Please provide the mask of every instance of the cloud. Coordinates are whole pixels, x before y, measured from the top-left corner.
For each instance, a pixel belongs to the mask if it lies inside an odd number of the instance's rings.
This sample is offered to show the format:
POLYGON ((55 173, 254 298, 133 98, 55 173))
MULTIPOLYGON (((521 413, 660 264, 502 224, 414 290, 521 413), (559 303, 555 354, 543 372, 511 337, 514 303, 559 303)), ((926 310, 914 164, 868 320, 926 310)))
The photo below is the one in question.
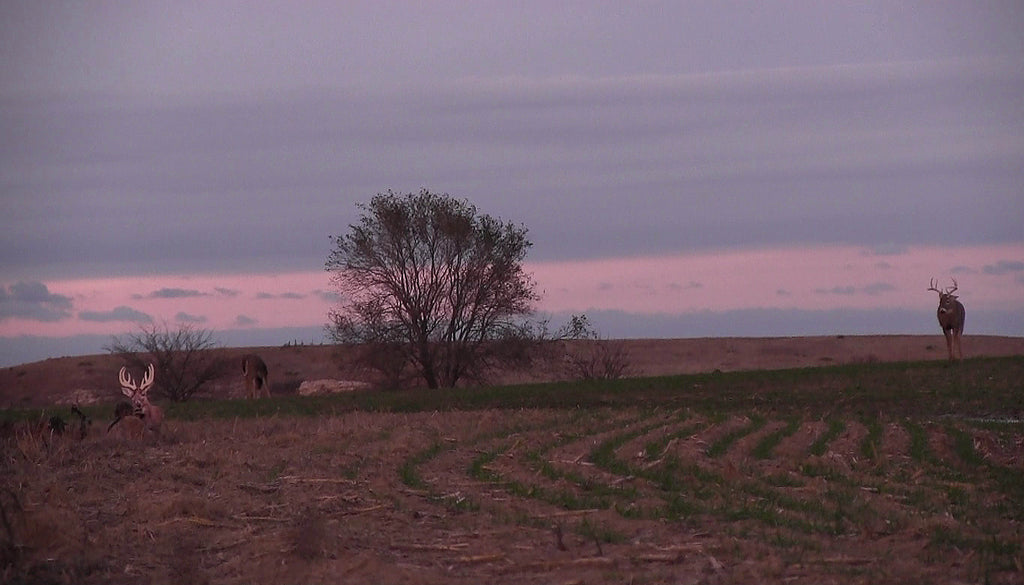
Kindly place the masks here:
POLYGON ((1020 261, 1014 261, 1002 260, 992 264, 983 266, 982 271, 983 273, 991 275, 1001 275, 1011 273, 1024 272, 1024 262, 1020 261))
POLYGON ((342 297, 338 292, 326 290, 318 289, 314 290, 312 294, 319 298, 323 301, 334 304, 341 303, 342 297))
POLYGON ((127 306, 119 306, 109 311, 83 311, 78 314, 78 318, 83 321, 102 322, 115 322, 113 321, 144 323, 148 323, 154 321, 150 315, 127 306))
POLYGON ((830 289, 819 288, 815 289, 815 293, 821 295, 833 295, 852 296, 858 294, 863 294, 872 296, 896 290, 895 286, 889 283, 881 282, 877 282, 859 288, 851 285, 845 286, 837 286, 830 289))
POLYGON ((236 297, 241 293, 238 290, 221 287, 215 287, 214 289, 219 295, 229 297, 236 297))
POLYGON ((44 283, 36 281, 14 283, 8 287, 0 287, 0 321, 11 318, 17 318, 47 322, 60 321, 71 317, 72 299, 66 296, 50 292, 44 283))
POLYGON ((563 259, 678 252, 688 250, 850 242, 886 256, 920 243, 962 244, 1019 241, 1019 218, 1010 212, 1024 171, 1004 161, 1019 160, 1015 93, 1004 88, 1022 86, 1018 66, 999 74, 963 63, 904 63, 895 66, 785 67, 738 73, 636 77, 609 72, 597 77, 524 73, 525 79, 481 79, 370 97, 321 89, 276 96, 251 91, 232 102, 228 116, 221 101, 209 96, 181 109, 127 96, 115 108, 105 101, 24 100, 4 105, 6 115, 39 139, 12 146, 20 156, 10 158, 12 197, 22 197, 0 232, 0 249, 27 251, 11 255, 12 269, 88 274, 100 262, 125 269, 185 273, 193 271, 306 269, 324 263, 328 235, 350 222, 353 205, 383 185, 415 189, 424 184, 423 169, 430 169, 428 186, 472 199, 483 210, 528 224, 536 259, 563 259), (141 236, 132 203, 139 196, 161 221, 149 224, 135 246, 123 246, 125 236, 141 236), (202 214, 180 204, 180 193, 210 193, 202 214), (984 178, 992 193, 964 199, 960 193, 984 178), (90 215, 90 222, 65 222, 98 205, 112 213, 90 215), (267 216, 274 219, 276 238, 260 238, 267 216), (945 233, 934 228, 957 216, 960 229, 945 233), (66 171, 81 160, 98 174, 66 171), (340 182, 349 186, 343 200, 330 195, 340 182), (435 148, 438 135, 450 138, 450 148, 435 148), (637 192, 650 200, 648 205, 630 205, 637 192), (51 156, 49 144, 60 144, 59 156, 51 156), (59 245, 88 239, 90 246, 59 245), (57 204, 68 213, 47 214, 57 204), (937 131, 934 119, 950 120, 937 131))
POLYGON ((177 288, 161 288, 149 294, 147 298, 162 298, 166 299, 175 298, 186 298, 193 297, 208 296, 209 294, 197 290, 193 290, 177 288))
POLYGON ((208 321, 207 317, 203 316, 192 315, 184 312, 178 312, 175 317, 175 321, 183 323, 188 323, 197 324, 204 323, 208 321))
POLYGON ((830 289, 825 289, 821 288, 815 289, 815 293, 823 295, 831 294, 848 296, 856 294, 857 290, 855 286, 837 286, 830 289))
POLYGON ((875 295, 896 290, 895 286, 889 283, 881 282, 877 282, 863 287, 862 291, 866 294, 871 295, 875 295))
POLYGON ((234 325, 240 327, 250 327, 254 326, 258 324, 258 320, 248 316, 244 315, 238 315, 234 321, 234 325))
POLYGON ((900 244, 885 244, 873 246, 864 250, 862 255, 869 256, 894 256, 903 255, 908 252, 908 246, 900 244))
POLYGON ((277 294, 261 292, 255 295, 255 298, 259 300, 284 299, 290 299, 294 300, 299 299, 304 299, 306 295, 294 292, 288 292, 277 294))

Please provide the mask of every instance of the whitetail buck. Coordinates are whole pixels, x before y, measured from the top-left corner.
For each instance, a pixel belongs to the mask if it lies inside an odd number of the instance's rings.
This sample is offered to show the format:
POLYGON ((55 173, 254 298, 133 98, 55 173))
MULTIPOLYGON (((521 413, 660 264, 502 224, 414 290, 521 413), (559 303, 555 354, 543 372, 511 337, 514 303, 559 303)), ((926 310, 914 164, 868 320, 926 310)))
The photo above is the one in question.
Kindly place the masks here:
POLYGON ((270 391, 267 366, 263 360, 258 356, 254 354, 249 354, 242 357, 242 374, 245 380, 246 392, 248 398, 257 398, 263 395, 270 398, 270 391))
POLYGON ((944 290, 938 290, 936 281, 932 279, 928 290, 937 292, 939 296, 939 303, 937 311, 937 318, 944 334, 950 361, 957 359, 962 359, 961 339, 965 321, 965 307, 957 300, 958 296, 953 294, 958 288, 956 280, 952 278, 953 286, 944 290), (954 357, 954 345, 956 350, 957 357, 954 357))
POLYGON ((115 419, 108 428, 108 432, 119 423, 125 427, 125 434, 132 437, 140 438, 146 429, 158 432, 163 419, 163 412, 161 408, 150 403, 148 393, 155 379, 155 372, 154 367, 151 363, 140 384, 136 385, 134 379, 128 374, 126 368, 122 367, 119 373, 119 380, 122 392, 131 402, 130 408, 123 403, 118 405, 115 411, 115 419))

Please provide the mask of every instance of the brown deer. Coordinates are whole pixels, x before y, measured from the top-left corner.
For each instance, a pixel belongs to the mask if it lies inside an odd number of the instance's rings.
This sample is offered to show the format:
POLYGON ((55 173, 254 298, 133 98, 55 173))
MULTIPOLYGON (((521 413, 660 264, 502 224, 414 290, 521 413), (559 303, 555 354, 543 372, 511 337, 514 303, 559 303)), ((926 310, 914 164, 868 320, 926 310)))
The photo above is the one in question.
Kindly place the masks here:
POLYGON ((957 359, 962 359, 961 339, 965 321, 965 307, 957 300, 958 296, 953 294, 958 288, 956 280, 952 278, 953 286, 944 290, 938 290, 936 281, 932 279, 928 290, 937 292, 939 296, 939 303, 937 311, 937 318, 944 334, 950 361, 957 359), (956 350, 957 357, 954 357, 954 345, 956 350))
POLYGON ((115 421, 108 427, 108 431, 120 422, 127 427, 126 434, 130 436, 140 437, 145 430, 159 431, 163 418, 163 410, 149 402, 148 393, 155 379, 154 365, 150 364, 140 384, 136 385, 134 379, 128 374, 126 368, 122 367, 119 373, 119 380, 122 392, 131 401, 131 412, 123 405, 119 404, 115 412, 115 421))
POLYGON ((247 398, 257 398, 263 395, 270 398, 270 388, 268 376, 268 370, 266 364, 258 355, 253 354, 249 354, 242 357, 242 372, 245 382, 247 398))

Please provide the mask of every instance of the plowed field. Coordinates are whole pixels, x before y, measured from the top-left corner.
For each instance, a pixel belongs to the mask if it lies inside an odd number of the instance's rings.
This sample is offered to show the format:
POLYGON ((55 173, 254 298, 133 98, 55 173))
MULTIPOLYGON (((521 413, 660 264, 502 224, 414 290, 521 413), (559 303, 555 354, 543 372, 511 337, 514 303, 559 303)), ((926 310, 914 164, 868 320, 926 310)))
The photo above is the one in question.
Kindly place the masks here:
POLYGON ((525 387, 541 403, 545 393, 579 396, 580 406, 507 406, 453 407, 416 412, 369 412, 344 408, 320 415, 169 419, 163 433, 137 443, 96 432, 84 440, 22 437, 3 443, 4 578, 15 583, 1020 583, 1024 580, 1024 427, 1014 413, 1024 400, 1019 357, 949 367, 941 363, 912 367, 863 365, 811 374, 686 377, 613 385, 525 387), (935 381, 958 378, 945 387, 935 381))

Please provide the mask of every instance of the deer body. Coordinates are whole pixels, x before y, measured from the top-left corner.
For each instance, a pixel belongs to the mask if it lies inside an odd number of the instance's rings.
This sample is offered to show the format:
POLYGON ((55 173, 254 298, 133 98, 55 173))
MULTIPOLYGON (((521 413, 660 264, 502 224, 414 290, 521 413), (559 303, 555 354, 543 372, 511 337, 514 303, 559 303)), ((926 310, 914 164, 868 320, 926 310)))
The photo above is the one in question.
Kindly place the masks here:
POLYGON ((965 309, 962 303, 957 300, 959 296, 952 294, 957 290, 958 286, 955 279, 953 279, 953 286, 944 290, 936 289, 936 283, 933 279, 929 290, 937 292, 939 296, 939 304, 937 310, 937 318, 945 338, 950 361, 957 359, 962 359, 961 339, 965 321, 965 309), (956 353, 954 357, 954 348, 956 353))
POLYGON ((108 428, 108 433, 119 421, 123 425, 127 426, 126 433, 131 436, 140 436, 146 430, 158 432, 163 419, 163 412, 161 408, 151 403, 148 398, 148 393, 153 384, 155 376, 154 367, 151 363, 140 384, 136 385, 133 378, 127 374, 126 368, 122 367, 119 373, 119 381, 121 385, 122 393, 131 401, 130 414, 126 405, 119 404, 115 412, 115 420, 108 428))
POLYGON ((270 398, 270 392, 267 366, 263 360, 258 356, 254 354, 250 354, 242 357, 242 372, 245 382, 247 397, 252 398, 257 398, 263 395, 270 398))

